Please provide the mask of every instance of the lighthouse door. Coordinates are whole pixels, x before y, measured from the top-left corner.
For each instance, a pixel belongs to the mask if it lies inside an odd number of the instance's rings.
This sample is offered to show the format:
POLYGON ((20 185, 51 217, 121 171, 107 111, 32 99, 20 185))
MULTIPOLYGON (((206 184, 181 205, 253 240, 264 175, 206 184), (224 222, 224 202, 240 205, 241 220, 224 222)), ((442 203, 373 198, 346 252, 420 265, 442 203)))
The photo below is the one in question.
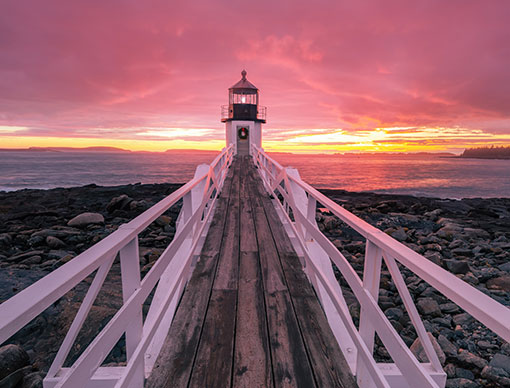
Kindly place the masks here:
POLYGON ((249 155, 249 143, 250 145, 249 136, 249 127, 239 126, 237 132, 237 154, 240 155, 249 155))

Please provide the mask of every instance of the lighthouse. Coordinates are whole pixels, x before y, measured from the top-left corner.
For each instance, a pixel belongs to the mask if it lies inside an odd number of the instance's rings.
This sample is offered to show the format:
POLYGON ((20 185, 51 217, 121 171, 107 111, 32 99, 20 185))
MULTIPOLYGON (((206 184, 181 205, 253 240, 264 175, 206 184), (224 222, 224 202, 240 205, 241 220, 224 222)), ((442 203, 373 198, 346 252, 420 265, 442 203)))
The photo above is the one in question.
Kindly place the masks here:
POLYGON ((266 122, 266 108, 259 105, 259 89, 246 79, 247 72, 244 69, 241 73, 242 79, 229 89, 229 104, 222 106, 222 112, 221 121, 225 123, 226 127, 226 143, 227 147, 233 144, 238 155, 249 155, 252 144, 260 148, 262 139, 261 124, 266 122))

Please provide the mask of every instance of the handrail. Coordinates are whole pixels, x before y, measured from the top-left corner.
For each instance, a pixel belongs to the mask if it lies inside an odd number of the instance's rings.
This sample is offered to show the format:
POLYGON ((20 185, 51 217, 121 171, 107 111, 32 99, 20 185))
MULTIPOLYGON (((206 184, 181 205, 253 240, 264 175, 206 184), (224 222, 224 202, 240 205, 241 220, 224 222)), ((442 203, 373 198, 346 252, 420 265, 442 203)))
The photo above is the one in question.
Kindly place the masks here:
MULTIPOLYGON (((127 223, 122 225, 114 232, 70 261, 20 292, 0 305, 0 345, 53 303, 91 274, 98 270, 45 380, 45 387, 66 387, 83 386, 94 374, 122 334, 126 331, 126 342, 128 367, 119 367, 126 371, 117 376, 117 387, 143 383, 144 362, 143 357, 158 331, 164 331, 160 324, 164 318, 168 326, 169 305, 176 305, 190 271, 191 259, 198 246, 211 218, 215 203, 221 189, 234 154, 234 149, 232 145, 223 150, 210 165, 199 165, 194 178, 146 211, 127 223), (117 253, 120 253, 124 304, 95 339, 84 351, 72 367, 61 373, 62 366, 77 335, 103 283, 117 253), (141 281, 138 248, 138 234, 181 199, 183 203, 175 237, 141 281), (157 291, 165 296, 157 303, 154 296, 146 322, 142 322, 142 304, 158 283, 157 291), (161 290, 163 277, 168 278, 167 289, 161 290)), ((154 360, 161 347, 155 344, 156 354, 151 354, 154 360)))
MULTIPOLYGON (((371 354, 374 344, 374 335, 376 331, 396 364, 402 377, 411 386, 444 386, 446 377, 398 267, 397 261, 413 272, 507 341, 510 341, 510 310, 501 304, 381 231, 349 212, 302 180, 297 170, 283 167, 253 144, 250 151, 267 191, 275 197, 273 201, 283 220, 289 227, 293 244, 305 256, 305 270, 321 301, 333 330, 338 326, 342 326, 342 332, 349 332, 348 341, 356 347, 358 354, 357 363, 350 364, 360 386, 386 386, 386 381, 382 381, 371 354), (377 304, 382 260, 384 260, 431 364, 420 364, 412 354, 377 304), (318 228, 315 218, 317 201, 367 240, 363 282, 344 256, 318 228), (331 261, 335 264, 351 288, 361 306, 360 329, 356 329, 346 309, 346 305, 331 268, 331 261)), ((345 354, 349 348, 339 341, 340 346, 345 354)))

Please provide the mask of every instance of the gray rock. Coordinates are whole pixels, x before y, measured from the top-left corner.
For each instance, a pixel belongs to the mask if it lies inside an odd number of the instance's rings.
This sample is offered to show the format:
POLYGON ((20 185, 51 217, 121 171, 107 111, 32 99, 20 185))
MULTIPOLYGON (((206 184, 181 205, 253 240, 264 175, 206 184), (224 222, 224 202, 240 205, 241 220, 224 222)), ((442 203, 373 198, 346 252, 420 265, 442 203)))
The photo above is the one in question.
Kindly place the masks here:
POLYGON ((90 224, 103 224, 104 222, 104 218, 101 214, 97 213, 95 213, 85 212, 71 219, 67 224, 68 226, 77 227, 81 227, 86 226, 90 224))
POLYGON ((19 388, 43 388, 43 377, 40 372, 33 372, 24 376, 21 387, 19 388))
POLYGON ((470 380, 474 380, 475 377, 473 373, 469 370, 462 368, 456 368, 456 377, 461 378, 469 379, 470 380))
POLYGON ((9 375, 13 372, 24 367, 28 365, 30 360, 27 354, 21 347, 17 345, 10 344, 0 347, 0 380, 9 375))
POLYGON ((502 369, 507 373, 510 375, 510 357, 502 354, 500 353, 496 353, 498 354, 495 354, 491 361, 490 360, 489 366, 502 369))
POLYGON ((6 246, 10 246, 12 242, 12 238, 9 234, 5 233, 1 233, 3 234, 0 234, 0 246, 2 245, 6 246))
POLYGON ((460 311, 460 308, 456 304, 451 302, 447 302, 447 303, 442 304, 439 306, 442 312, 445 313, 449 314, 456 313, 460 311))
POLYGON ((42 257, 38 255, 34 255, 36 256, 32 256, 22 261, 21 264, 29 265, 33 265, 40 264, 42 261, 42 257))
POLYGON ((490 238, 490 234, 486 231, 482 229, 468 228, 464 228, 462 232, 464 232, 462 233, 470 238, 481 239, 488 239, 490 238))
POLYGON ((133 199, 129 197, 125 194, 113 198, 106 207, 106 210, 110 213, 111 213, 116 210, 123 210, 130 209, 130 205, 133 200, 133 199))
POLYGON ((470 257, 473 256, 473 252, 471 249, 463 248, 459 247, 452 250, 450 252, 456 256, 466 256, 470 257))
POLYGON ((510 261, 507 262, 498 266, 498 269, 502 270, 500 271, 510 272, 510 261))
POLYGON ((386 316, 389 320, 399 321, 403 316, 403 313, 401 309, 399 308, 393 307, 385 310, 384 312, 386 316))
POLYGON ((493 278, 487 281, 487 288, 490 289, 498 290, 502 290, 506 292, 510 292, 510 275, 506 275, 494 278, 493 278))
POLYGON ((445 262, 447 269, 451 272, 455 274, 465 274, 470 271, 470 268, 468 262, 464 260, 447 260, 443 261, 445 262))
POLYGON ((32 251, 26 252, 12 256, 7 259, 8 262, 18 262, 28 258, 32 256, 35 256, 44 254, 44 251, 38 250, 34 250, 32 251))
POLYGON ((466 350, 460 350, 459 354, 457 356, 457 360, 461 363, 459 364, 464 365, 468 367, 475 367, 481 369, 488 365, 488 362, 482 358, 466 350))
POLYGON ((447 357, 456 357, 456 356, 458 352, 457 347, 447 339, 444 335, 440 334, 437 339, 437 341, 444 353, 447 357))
POLYGON ((427 259, 431 261, 435 264, 441 266, 442 264, 442 255, 437 251, 426 251, 424 254, 424 255, 427 259))
POLYGON ((426 315, 440 316, 441 312, 440 308, 438 304, 434 299, 430 298, 421 298, 423 299, 419 299, 417 303, 417 307, 420 313, 426 315))
POLYGON ((466 243, 462 240, 458 239, 454 240, 448 245, 449 250, 450 249, 454 249, 465 246, 466 243))
POLYGON ((406 232, 402 227, 398 228, 389 234, 392 236, 392 237, 401 242, 403 242, 407 240, 408 238, 408 236, 406 232))
POLYGON ((504 370, 500 368, 496 368, 491 366, 485 366, 481 372, 481 376, 486 379, 494 382, 503 387, 510 387, 510 377, 508 373, 504 370))
POLYGON ((46 239, 46 243, 50 248, 57 249, 62 247, 66 245, 65 244, 63 241, 56 237, 52 236, 47 236, 46 239))
POLYGON ((466 313, 460 313, 462 314, 457 314, 452 317, 455 325, 465 325, 473 322, 474 320, 474 318, 470 315, 466 313))
POLYGON ((473 381, 465 378, 455 378, 453 379, 448 379, 446 382, 445 388, 478 388, 481 386, 480 385, 473 381))
MULTIPOLYGON (((415 355, 420 362, 425 362, 429 361, 426 355, 425 351, 419 338, 417 338, 413 343, 410 348, 411 352, 415 355)), ((432 343, 434 349, 442 365, 444 365, 446 360, 446 356, 441 347, 433 335, 428 331, 428 335, 432 343)))

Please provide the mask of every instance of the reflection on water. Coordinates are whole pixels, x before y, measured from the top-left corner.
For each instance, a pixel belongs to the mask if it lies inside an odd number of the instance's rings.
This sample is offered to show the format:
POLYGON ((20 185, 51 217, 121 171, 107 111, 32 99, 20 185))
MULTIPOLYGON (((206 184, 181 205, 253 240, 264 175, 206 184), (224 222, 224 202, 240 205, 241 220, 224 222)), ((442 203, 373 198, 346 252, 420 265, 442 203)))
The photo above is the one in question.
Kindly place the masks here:
MULTIPOLYGON (((347 157, 335 155, 308 155, 274 154, 272 156, 284 166, 292 166, 298 169, 302 178, 317 188, 337 188, 352 191, 369 191, 449 198, 476 197, 510 197, 510 160, 452 159, 426 156, 384 157, 347 157)), ((64 153, 42 152, 0 152, 0 190, 15 190, 25 188, 45 188, 78 186, 93 183, 100 185, 118 185, 132 183, 186 182, 192 177, 197 164, 211 162, 217 153, 98 153, 82 152, 64 153)))

